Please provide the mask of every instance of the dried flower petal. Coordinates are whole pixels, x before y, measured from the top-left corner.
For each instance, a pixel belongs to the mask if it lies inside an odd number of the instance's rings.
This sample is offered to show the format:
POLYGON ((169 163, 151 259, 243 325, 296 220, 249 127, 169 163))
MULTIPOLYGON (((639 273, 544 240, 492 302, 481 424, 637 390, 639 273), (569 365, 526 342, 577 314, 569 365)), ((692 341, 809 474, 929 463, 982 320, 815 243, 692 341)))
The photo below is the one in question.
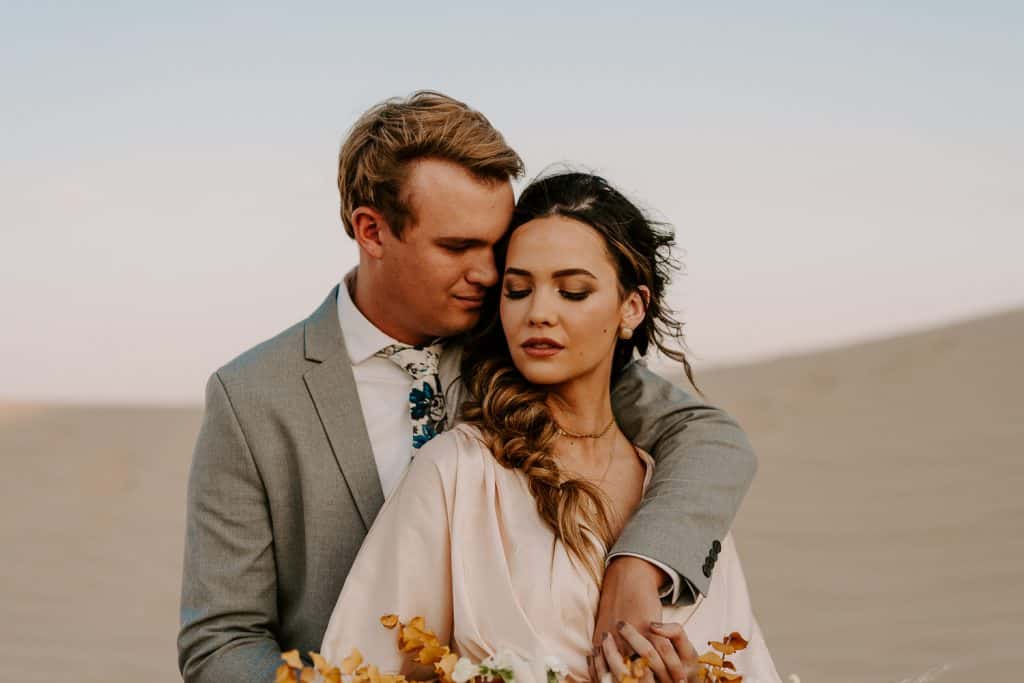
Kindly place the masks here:
POLYGON ((716 667, 722 666, 723 660, 721 656, 712 652, 706 652, 697 659, 698 663, 707 664, 716 667))
POLYGON ((388 614, 390 615, 385 615, 380 618, 381 625, 388 629, 392 629, 396 627, 399 623, 399 617, 394 614, 388 614))
POLYGON ((346 675, 353 674, 363 661, 361 653, 358 649, 353 648, 349 656, 344 659, 343 660, 340 667, 342 673, 346 675))
POLYGON ((447 683, 453 680, 453 673, 459 661, 458 655, 448 652, 434 664, 435 672, 439 674, 441 680, 447 683))
POLYGON ((723 638, 723 641, 709 641, 709 645, 716 650, 726 655, 731 654, 744 649, 748 646, 748 642, 737 632, 733 632, 723 638))
POLYGON ((727 641, 731 647, 733 647, 735 651, 739 651, 745 649, 749 643, 739 632, 733 632, 727 637, 727 641))
POLYGON ((631 676, 639 679, 643 678, 649 668, 649 663, 647 659, 642 657, 635 660, 633 660, 629 666, 629 671, 631 676))
POLYGON ((329 664, 327 662, 319 653, 313 652, 309 652, 310 657, 313 662, 315 669, 321 673, 323 673, 330 668, 329 664))
POLYGON ((434 644, 426 644, 419 652, 416 659, 420 664, 431 665, 439 661, 450 652, 447 646, 441 646, 434 644))
POLYGON ((282 663, 275 672, 275 683, 295 683, 295 677, 293 669, 286 663, 282 663))
POLYGON ((301 658, 297 649, 294 649, 281 654, 281 659, 285 661, 288 666, 295 669, 301 669, 303 665, 301 658))

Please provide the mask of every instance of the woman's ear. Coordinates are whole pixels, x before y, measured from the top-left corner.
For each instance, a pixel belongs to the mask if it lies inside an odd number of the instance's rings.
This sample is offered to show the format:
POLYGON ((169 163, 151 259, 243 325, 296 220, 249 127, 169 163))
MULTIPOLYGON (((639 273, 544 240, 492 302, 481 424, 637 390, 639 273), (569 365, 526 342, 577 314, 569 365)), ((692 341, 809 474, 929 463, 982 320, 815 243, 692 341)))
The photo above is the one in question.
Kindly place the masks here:
POLYGON ((637 289, 630 292, 622 303, 621 312, 622 321, 620 322, 621 328, 627 328, 633 331, 640 326, 646 316, 646 310, 650 300, 650 290, 645 286, 641 285, 637 289))
POLYGON ((354 238, 360 248, 372 258, 380 259, 383 255, 384 247, 382 240, 382 233, 390 230, 386 220, 380 212, 373 208, 364 206, 360 206, 353 211, 349 221, 353 228, 354 238))

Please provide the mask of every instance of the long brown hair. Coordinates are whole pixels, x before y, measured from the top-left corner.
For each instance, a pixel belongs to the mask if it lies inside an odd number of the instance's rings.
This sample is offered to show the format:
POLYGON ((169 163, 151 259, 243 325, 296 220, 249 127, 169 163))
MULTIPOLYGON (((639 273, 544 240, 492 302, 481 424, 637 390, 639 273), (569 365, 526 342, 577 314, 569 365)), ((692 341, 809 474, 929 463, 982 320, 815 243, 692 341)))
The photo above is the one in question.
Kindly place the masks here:
MULTIPOLYGON (((576 560, 582 563, 599 584, 604 561, 589 537, 594 536, 609 549, 615 540, 609 502, 599 486, 585 480, 565 477, 553 452, 557 426, 548 403, 549 388, 531 383, 514 367, 498 314, 500 287, 489 293, 479 327, 466 339, 462 370, 471 397, 463 406, 462 419, 480 429, 487 447, 502 466, 524 471, 539 512, 576 560)), ((648 219, 640 209, 598 175, 566 171, 536 180, 521 193, 510 228, 495 250, 498 272, 503 272, 509 238, 519 226, 537 218, 556 215, 575 219, 594 228, 602 237, 619 278, 620 298, 646 287, 645 318, 629 340, 619 340, 614 350, 612 380, 637 353, 644 356, 653 344, 667 356, 681 362, 690 381, 696 387, 683 347, 682 326, 665 306, 663 300, 671 272, 676 265, 670 253, 674 240, 670 227, 648 219), (666 341, 673 340, 678 345, 672 348, 666 341)))

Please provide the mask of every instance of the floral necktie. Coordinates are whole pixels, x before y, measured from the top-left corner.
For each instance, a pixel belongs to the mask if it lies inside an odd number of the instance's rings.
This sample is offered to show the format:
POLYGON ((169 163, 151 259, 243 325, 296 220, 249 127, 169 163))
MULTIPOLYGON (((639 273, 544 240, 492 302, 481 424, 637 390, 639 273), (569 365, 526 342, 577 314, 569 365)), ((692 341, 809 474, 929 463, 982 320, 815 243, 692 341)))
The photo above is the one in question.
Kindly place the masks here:
POLYGON ((403 344, 391 344, 374 355, 389 359, 407 372, 413 379, 413 386, 409 394, 410 412, 412 420, 412 444, 414 449, 418 449, 435 436, 444 430, 446 417, 446 406, 438 372, 441 349, 440 344, 429 347, 415 347, 403 344))

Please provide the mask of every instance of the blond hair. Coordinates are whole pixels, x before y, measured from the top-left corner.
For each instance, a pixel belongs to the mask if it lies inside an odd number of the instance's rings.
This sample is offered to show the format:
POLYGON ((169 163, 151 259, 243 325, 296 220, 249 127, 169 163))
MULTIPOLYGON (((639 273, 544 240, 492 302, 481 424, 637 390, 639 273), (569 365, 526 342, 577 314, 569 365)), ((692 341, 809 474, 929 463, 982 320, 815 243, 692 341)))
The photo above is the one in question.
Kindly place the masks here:
POLYGON ((459 101, 438 92, 421 90, 406 98, 391 98, 376 105, 364 113, 351 128, 339 152, 338 177, 341 217, 349 237, 355 236, 350 217, 359 206, 373 207, 384 216, 394 234, 400 238, 410 218, 414 218, 403 191, 403 184, 408 174, 409 161, 426 158, 436 158, 456 163, 483 181, 505 181, 523 174, 524 165, 517 153, 508 146, 503 137, 482 114, 459 101))

